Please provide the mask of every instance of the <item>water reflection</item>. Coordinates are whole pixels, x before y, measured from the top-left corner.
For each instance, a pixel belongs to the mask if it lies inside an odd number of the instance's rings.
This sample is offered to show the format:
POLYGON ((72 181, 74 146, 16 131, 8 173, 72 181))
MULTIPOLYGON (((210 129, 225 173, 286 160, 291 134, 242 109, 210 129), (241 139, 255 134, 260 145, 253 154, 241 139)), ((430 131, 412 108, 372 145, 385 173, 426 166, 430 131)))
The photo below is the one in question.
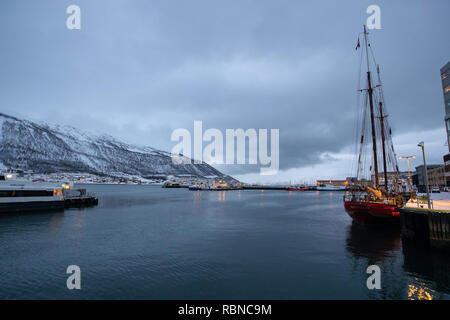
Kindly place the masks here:
POLYGON ((362 258, 367 258, 369 265, 385 261, 386 258, 394 256, 396 251, 400 251, 401 245, 401 235, 398 227, 382 226, 373 226, 361 225, 356 223, 352 223, 347 232, 347 250, 354 255, 355 259, 362 258))
POLYGON ((369 299, 404 299, 406 296, 405 288, 407 284, 404 279, 399 279, 395 276, 401 268, 398 257, 401 256, 401 234, 399 228, 387 228, 383 226, 373 226, 363 225, 353 222, 347 231, 346 249, 351 254, 352 268, 352 277, 359 279, 361 287, 363 291, 369 299), (368 277, 367 268, 372 265, 377 265, 381 270, 381 290, 371 290, 367 289, 366 282, 368 277))
POLYGON ((371 298, 394 299, 429 300, 442 298, 442 294, 450 294, 450 257, 402 240, 400 231, 398 227, 385 225, 375 226, 361 225, 353 222, 347 231, 346 250, 352 255, 352 273, 356 276, 362 277, 362 283, 367 279, 366 270, 369 265, 378 265, 382 271, 382 289, 377 292, 367 290, 367 295, 371 298), (403 269, 408 276, 400 279, 396 276, 403 269))
POLYGON ((421 247, 413 243, 404 240, 402 243, 404 259, 403 267, 406 272, 413 278, 413 282, 408 293, 408 297, 412 299, 426 298, 430 296, 435 298, 437 295, 435 290, 446 294, 450 294, 450 257, 443 253, 434 251, 427 248, 421 247))
POLYGON ((202 200, 202 198, 203 192, 201 191, 194 191, 193 193, 192 191, 193 198, 193 202, 198 202, 202 200))
MULTIPOLYGON (((82 208, 80 209, 76 209, 75 218, 74 216, 75 227, 80 228, 82 228, 83 227, 86 213, 86 209, 82 208)), ((71 211, 73 211, 72 209, 71 211)))
POLYGON ((228 191, 218 191, 219 197, 219 201, 226 201, 226 192, 228 191))
MULTIPOLYGON (((418 286, 411 283, 408 287, 408 299, 411 300, 432 300, 436 297, 436 292, 433 290, 429 288, 424 283, 422 286, 418 286)), ((420 279, 415 279, 418 280, 420 279)))
POLYGON ((50 222, 50 232, 53 233, 57 231, 60 227, 64 217, 64 211, 60 211, 62 212, 55 212, 55 213, 51 215, 50 222))

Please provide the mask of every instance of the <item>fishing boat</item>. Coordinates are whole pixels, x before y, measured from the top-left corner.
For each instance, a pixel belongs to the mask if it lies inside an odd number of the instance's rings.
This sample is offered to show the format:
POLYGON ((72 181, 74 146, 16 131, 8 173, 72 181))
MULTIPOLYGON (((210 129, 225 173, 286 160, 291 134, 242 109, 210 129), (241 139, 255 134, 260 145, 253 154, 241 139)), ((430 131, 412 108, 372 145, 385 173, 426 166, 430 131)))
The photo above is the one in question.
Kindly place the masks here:
POLYGON ((309 191, 309 189, 305 187, 289 187, 285 189, 288 191, 309 191))
POLYGON ((347 189, 346 186, 335 185, 329 184, 325 184, 323 185, 317 186, 316 190, 321 191, 345 191, 347 189))
POLYGON ((391 130, 387 118, 386 106, 383 93, 379 66, 376 62, 365 25, 364 30, 359 36, 356 48, 360 53, 360 72, 358 96, 358 108, 356 146, 356 179, 349 185, 349 190, 344 197, 344 206, 346 211, 354 221, 361 222, 392 222, 398 222, 400 216, 399 209, 406 203, 407 193, 403 192, 400 180, 397 159, 391 137, 391 130), (377 73, 376 77, 371 73, 375 68, 377 73), (379 163, 383 166, 382 171, 379 170, 379 163), (363 63, 366 70, 362 72, 363 63), (364 41, 362 46, 360 40, 364 41))
POLYGON ((189 186, 189 190, 194 191, 210 190, 209 189, 211 188, 207 185, 202 183, 201 184, 197 184, 189 186))

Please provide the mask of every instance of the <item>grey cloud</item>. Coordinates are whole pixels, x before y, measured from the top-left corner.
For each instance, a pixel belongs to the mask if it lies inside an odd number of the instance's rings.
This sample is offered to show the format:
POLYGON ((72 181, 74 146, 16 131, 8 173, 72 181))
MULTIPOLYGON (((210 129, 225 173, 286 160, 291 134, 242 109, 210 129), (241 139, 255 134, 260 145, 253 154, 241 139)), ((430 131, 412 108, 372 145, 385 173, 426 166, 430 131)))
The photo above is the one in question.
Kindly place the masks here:
MULTIPOLYGON (((358 59, 354 49, 356 38, 366 18, 365 10, 373 1, 205 1, 80 1, 82 12, 82 31, 68 31, 65 27, 65 9, 73 1, 44 1, 2 2, 0 13, 0 33, 5 49, 0 51, 3 71, 0 75, 0 85, 3 89, 0 98, 1 111, 53 123, 72 124, 83 129, 111 134, 128 141, 168 150, 174 145, 170 140, 170 132, 179 127, 192 129, 193 120, 202 120, 206 128, 280 128, 280 169, 306 166, 322 161, 321 154, 338 152, 353 142, 358 59)), ((443 102, 438 69, 449 60, 450 44, 447 40, 449 1, 438 0, 432 2, 380 1, 383 29, 371 32, 376 57, 382 68, 386 99, 394 134, 398 135, 413 130, 435 129, 443 126, 443 102)), ((258 168, 251 166, 224 168, 227 173, 257 172, 258 168)))

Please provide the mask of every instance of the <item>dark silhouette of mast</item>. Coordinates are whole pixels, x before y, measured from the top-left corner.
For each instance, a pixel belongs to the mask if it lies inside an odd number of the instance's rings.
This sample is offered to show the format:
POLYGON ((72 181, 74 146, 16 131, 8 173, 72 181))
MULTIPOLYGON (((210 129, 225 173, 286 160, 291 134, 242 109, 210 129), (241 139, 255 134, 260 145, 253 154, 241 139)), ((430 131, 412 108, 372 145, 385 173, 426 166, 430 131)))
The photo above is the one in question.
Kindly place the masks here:
POLYGON ((367 66, 368 72, 367 70, 368 88, 369 99, 370 111, 371 120, 372 136, 372 141, 373 151, 374 163, 375 181, 375 185, 376 189, 379 189, 379 175, 378 171, 377 152, 376 139, 375 118, 374 114, 373 95, 373 90, 371 82, 371 76, 369 60, 368 45, 366 26, 364 24, 364 33, 365 45, 367 62, 367 66))
POLYGON ((385 116, 383 114, 383 106, 382 102, 379 103, 380 111, 380 117, 381 133, 382 143, 383 163, 384 174, 385 184, 385 189, 387 193, 388 191, 387 165, 386 156, 385 143, 384 120, 385 116))
MULTIPOLYGON (((385 130, 384 123, 385 125, 384 118, 386 117, 383 113, 383 102, 379 101, 380 117, 380 121, 381 133, 382 143, 383 163, 384 174, 385 186, 385 191, 388 192, 388 183, 387 164, 386 158, 385 137, 385 130)), ((377 70, 379 86, 381 87, 381 83, 379 66, 377 64, 377 70)))

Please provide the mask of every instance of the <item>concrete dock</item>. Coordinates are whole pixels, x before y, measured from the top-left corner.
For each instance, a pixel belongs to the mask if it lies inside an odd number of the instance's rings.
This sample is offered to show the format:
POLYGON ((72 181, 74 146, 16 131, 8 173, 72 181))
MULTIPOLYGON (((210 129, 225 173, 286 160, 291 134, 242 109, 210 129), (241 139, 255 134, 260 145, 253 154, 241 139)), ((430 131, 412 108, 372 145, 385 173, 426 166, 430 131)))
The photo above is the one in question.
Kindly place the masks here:
POLYGON ((406 239, 414 242, 434 249, 445 250, 445 251, 450 250, 450 201, 445 199, 435 199, 431 200, 431 207, 429 210, 427 201, 423 199, 411 199, 406 206, 401 209, 400 208, 402 236, 406 239))
POLYGON ((64 200, 64 208, 73 208, 86 207, 98 205, 98 199, 95 194, 89 193, 84 189, 65 190, 67 189, 63 190, 64 200))

